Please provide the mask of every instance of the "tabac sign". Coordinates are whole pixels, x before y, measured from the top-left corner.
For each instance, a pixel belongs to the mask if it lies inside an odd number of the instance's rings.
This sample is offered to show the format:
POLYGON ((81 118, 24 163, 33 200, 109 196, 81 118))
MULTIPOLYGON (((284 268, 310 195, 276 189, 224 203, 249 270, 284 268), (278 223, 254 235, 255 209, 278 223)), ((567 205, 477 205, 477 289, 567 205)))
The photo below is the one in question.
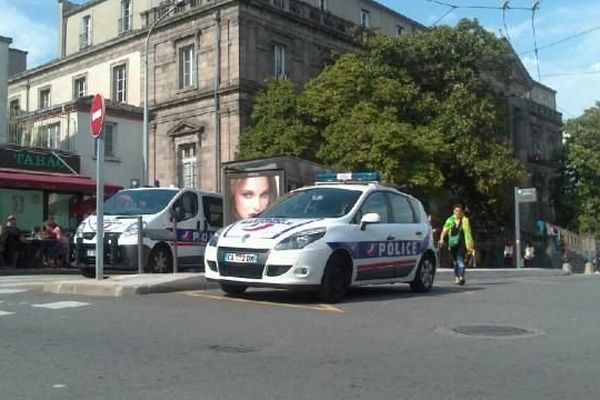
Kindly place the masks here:
POLYGON ((50 150, 42 149, 33 149, 25 147, 15 146, 0 146, 0 168, 9 168, 25 170, 72 174, 74 171, 80 173, 80 160, 79 156, 64 152, 54 152, 50 150))

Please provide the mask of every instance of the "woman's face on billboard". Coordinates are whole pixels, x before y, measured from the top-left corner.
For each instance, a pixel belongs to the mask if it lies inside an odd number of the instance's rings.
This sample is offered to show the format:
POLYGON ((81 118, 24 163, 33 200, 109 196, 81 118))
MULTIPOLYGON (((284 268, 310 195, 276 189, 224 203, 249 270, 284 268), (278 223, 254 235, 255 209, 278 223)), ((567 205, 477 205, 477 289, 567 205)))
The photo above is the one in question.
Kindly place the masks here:
POLYGON ((270 187, 269 178, 265 176, 259 177, 250 177, 240 179, 234 188, 233 192, 234 212, 238 219, 247 218, 253 218, 267 207, 271 200, 271 192, 272 188, 270 187))

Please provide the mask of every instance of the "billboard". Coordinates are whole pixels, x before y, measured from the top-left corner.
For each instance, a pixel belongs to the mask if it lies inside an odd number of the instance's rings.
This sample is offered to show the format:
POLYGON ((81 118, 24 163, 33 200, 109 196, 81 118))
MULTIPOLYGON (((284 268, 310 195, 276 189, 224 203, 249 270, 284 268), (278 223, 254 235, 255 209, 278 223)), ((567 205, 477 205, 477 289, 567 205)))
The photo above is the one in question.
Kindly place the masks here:
POLYGON ((225 225, 241 219, 255 217, 278 197, 287 191, 285 189, 285 176, 283 168, 271 170, 226 172, 223 188, 225 225))

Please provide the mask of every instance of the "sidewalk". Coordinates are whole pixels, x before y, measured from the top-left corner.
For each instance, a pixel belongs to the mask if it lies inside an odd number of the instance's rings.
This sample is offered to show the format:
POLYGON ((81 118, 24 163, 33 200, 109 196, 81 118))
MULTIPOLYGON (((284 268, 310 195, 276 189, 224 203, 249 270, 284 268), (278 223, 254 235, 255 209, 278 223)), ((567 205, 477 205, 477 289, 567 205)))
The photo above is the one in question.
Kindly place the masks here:
MULTIPOLYGON (((211 289, 219 287, 217 283, 207 282, 203 273, 178 273, 176 274, 143 274, 117 275, 107 276, 103 281, 85 278, 51 282, 44 286, 44 291, 51 293, 117 297, 158 293, 179 292, 179 291, 211 289)), ((467 279, 480 279, 509 278, 535 276, 553 276, 564 275, 561 269, 525 268, 521 269, 478 269, 467 270, 467 279)), ((451 269, 439 269, 436 273, 436 282, 451 281, 454 273, 451 269)))

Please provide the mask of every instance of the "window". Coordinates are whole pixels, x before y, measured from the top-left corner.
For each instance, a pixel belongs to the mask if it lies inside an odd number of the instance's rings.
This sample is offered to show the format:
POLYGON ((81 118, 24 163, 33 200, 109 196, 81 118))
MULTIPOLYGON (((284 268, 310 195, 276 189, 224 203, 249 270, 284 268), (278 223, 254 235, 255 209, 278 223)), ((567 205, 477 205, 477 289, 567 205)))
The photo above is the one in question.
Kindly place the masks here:
POLYGON ((13 99, 15 100, 11 100, 9 104, 9 117, 12 117, 18 115, 20 108, 19 99, 13 99))
POLYGON ((274 46, 274 74, 277 79, 286 79, 287 75, 285 67, 285 47, 276 43, 274 46))
POLYGON ((91 15, 87 15, 82 17, 81 23, 80 40, 80 49, 86 48, 91 45, 91 15))
POLYGON ((369 213, 376 213, 380 215, 381 219, 381 223, 389 223, 390 219, 389 217, 388 204, 385 196, 383 192, 375 192, 370 194, 363 204, 357 216, 359 221, 365 215, 369 213))
POLYGON ((397 36, 401 36, 403 35, 404 27, 400 25, 397 25, 397 36))
POLYGON ((119 33, 124 33, 129 32, 132 28, 131 0, 121 0, 121 8, 119 22, 119 33))
POLYGON ((194 45, 190 45, 179 49, 179 88, 185 88, 194 86, 195 82, 194 77, 196 69, 195 62, 195 56, 194 45))
POLYGON ((113 91, 112 96, 113 100, 119 102, 127 102, 127 81, 126 66, 127 65, 123 64, 113 67, 112 80, 113 91))
POLYGON ((73 95, 74 99, 80 98, 85 96, 86 94, 86 79, 85 77, 75 78, 73 85, 73 91, 74 91, 73 95))
POLYGON ((33 147, 54 148, 60 148, 60 122, 49 124, 38 127, 37 134, 33 138, 32 142, 33 147))
POLYGON ((223 202, 221 198, 214 197, 208 196, 204 196, 203 199, 204 216, 207 218, 208 224, 212 227, 223 227, 223 202))
MULTIPOLYGON (((115 140, 116 124, 112 123, 105 123, 102 132, 102 136, 104 140, 104 155, 110 157, 115 157, 114 148, 115 150, 115 145, 114 147, 115 140)), ((98 153, 97 140, 94 140, 94 154, 97 156, 98 153)))
POLYGON ((285 7, 284 0, 272 0, 272 4, 275 6, 283 9, 285 7))
POLYGON ((328 9, 328 0, 319 0, 319 6, 320 10, 325 11, 329 10, 328 9))
POLYGON ((409 202, 408 198, 404 197, 404 196, 392 193, 389 193, 389 195, 392 211, 392 223, 407 223, 411 224, 416 222, 415 221, 413 210, 409 202))
POLYGON ((197 171, 196 148, 196 143, 187 143, 179 146, 179 174, 179 186, 182 187, 195 188, 197 184, 197 171))
POLYGON ((360 15, 361 25, 363 28, 370 29, 371 25, 370 24, 370 12, 367 10, 361 9, 360 15))
POLYGON ((44 88, 46 89, 41 89, 39 92, 39 107, 40 109, 44 109, 49 108, 51 104, 51 100, 50 96, 51 92, 50 93, 50 88, 44 88))
POLYGON ((176 215, 181 215, 180 221, 188 219, 195 217, 198 213, 198 198, 196 194, 192 192, 185 192, 176 200, 173 206, 174 209, 180 212, 176 212, 176 215))

